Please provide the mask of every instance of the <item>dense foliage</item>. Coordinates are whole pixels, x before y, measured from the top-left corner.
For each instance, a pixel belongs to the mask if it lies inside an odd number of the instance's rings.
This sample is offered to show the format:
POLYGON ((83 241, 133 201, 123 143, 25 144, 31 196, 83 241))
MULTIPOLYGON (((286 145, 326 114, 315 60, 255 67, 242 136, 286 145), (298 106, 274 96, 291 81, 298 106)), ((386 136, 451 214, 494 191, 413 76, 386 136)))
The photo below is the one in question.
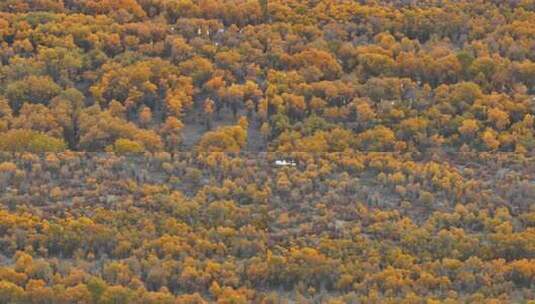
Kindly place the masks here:
POLYGON ((203 303, 211 301, 222 303, 286 303, 289 299, 304 303, 523 303, 535 297, 535 159, 508 155, 466 154, 442 157, 441 162, 422 155, 366 154, 337 153, 314 155, 309 153, 236 155, 218 153, 139 156, 134 157, 77 153, 6 156, 0 164, 1 199, 3 208, 0 212, 0 303, 203 303), (297 167, 277 167, 272 164, 282 157, 295 159, 297 167))
POLYGON ((9 132, 21 129, 40 141, 39 150, 113 151, 120 152, 197 150, 202 151, 418 151, 433 149, 460 151, 513 151, 521 153, 535 149, 535 4, 533 0, 489 1, 401 1, 207 0, 31 0, 5 0, 0 3, 0 136, 8 138, 1 143, 3 150, 21 151, 21 144, 9 132))
POLYGON ((356 303, 397 304, 510 303, 535 304, 535 285, 535 0, 0 0, 0 304, 127 304, 356 303))

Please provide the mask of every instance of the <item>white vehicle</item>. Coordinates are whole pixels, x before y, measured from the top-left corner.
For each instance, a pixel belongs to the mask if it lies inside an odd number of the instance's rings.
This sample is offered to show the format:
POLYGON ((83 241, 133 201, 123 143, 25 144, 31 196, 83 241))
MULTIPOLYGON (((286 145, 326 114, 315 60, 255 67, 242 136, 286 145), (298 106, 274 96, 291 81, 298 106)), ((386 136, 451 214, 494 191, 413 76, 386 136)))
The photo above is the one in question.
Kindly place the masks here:
POLYGON ((280 166, 290 166, 294 167, 296 166, 296 162, 292 160, 291 161, 283 160, 276 160, 275 163, 275 165, 280 166))

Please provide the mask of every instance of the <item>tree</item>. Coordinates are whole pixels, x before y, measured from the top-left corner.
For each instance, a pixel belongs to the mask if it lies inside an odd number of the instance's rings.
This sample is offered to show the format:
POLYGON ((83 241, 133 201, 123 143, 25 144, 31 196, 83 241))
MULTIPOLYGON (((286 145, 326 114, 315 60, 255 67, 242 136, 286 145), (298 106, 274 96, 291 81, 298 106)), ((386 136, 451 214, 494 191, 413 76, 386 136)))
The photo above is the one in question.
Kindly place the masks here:
POLYGON ((0 98, 0 132, 2 132, 7 131, 10 127, 11 121, 13 116, 12 115, 12 111, 7 101, 3 99, 0 98))
POLYGON ((369 53, 365 54, 358 55, 358 61, 361 68, 365 74, 369 77, 373 77, 382 75, 387 76, 394 74, 396 67, 396 63, 393 59, 388 56, 380 54, 369 53))
POLYGON ((221 127, 213 131, 210 131, 204 134, 197 145, 197 150, 204 152, 238 152, 245 147, 247 136, 247 130, 241 126, 237 125, 238 126, 231 126, 221 127))
POLYGON ((117 139, 113 145, 106 148, 106 150, 110 152, 114 152, 120 154, 125 154, 140 153, 146 150, 143 145, 143 144, 128 139, 120 138, 121 139, 117 139))
POLYGON ((178 37, 174 36, 169 36, 166 40, 167 46, 169 50, 170 55, 174 62, 180 62, 190 57, 193 52, 193 47, 189 45, 183 37, 179 36, 178 37))
POLYGON ((193 293, 195 294, 191 294, 179 295, 176 299, 175 303, 178 304, 204 304, 208 303, 197 293, 193 293))
POLYGON ((174 117, 179 118, 182 116, 184 111, 188 109, 192 106, 192 99, 191 95, 188 95, 187 92, 182 89, 177 89, 169 92, 167 95, 165 100, 166 104, 167 114, 174 117))
POLYGON ((492 129, 488 128, 481 134, 481 138, 483 142, 489 150, 493 151, 497 150, 500 146, 500 142, 497 137, 498 134, 492 129))
POLYGON ((61 83, 68 83, 75 80, 79 72, 83 65, 83 60, 82 55, 77 49, 70 50, 63 47, 59 47, 51 48, 43 47, 38 50, 37 59, 44 63, 47 74, 51 76, 54 81, 61 83))
POLYGON ((51 99, 58 95, 61 91, 61 87, 54 82, 50 77, 44 76, 28 76, 22 80, 13 82, 7 85, 5 94, 14 112, 18 113, 25 102, 36 103, 41 103, 47 105, 51 99))
POLYGON ((236 118, 239 110, 240 108, 243 104, 245 92, 244 91, 244 87, 240 85, 234 84, 224 90, 223 94, 223 98, 225 101, 230 107, 232 111, 234 118, 236 118))
POLYGON ((80 148, 90 151, 94 151, 103 150, 114 143, 118 139, 122 138, 137 142, 150 151, 157 151, 163 149, 163 143, 161 138, 154 131, 141 129, 137 127, 131 122, 127 122, 118 117, 113 116, 109 110, 103 112, 97 104, 95 106, 84 109, 80 115, 80 148))
POLYGON ((509 125, 510 121, 508 113, 496 108, 492 108, 488 110, 488 118, 491 123, 499 130, 503 130, 509 125))
POLYGON ((139 113, 139 121, 141 126, 146 127, 149 125, 152 120, 152 112, 149 107, 143 106, 145 107, 142 107, 139 113))
POLYGON ((47 287, 45 281, 41 280, 29 280, 26 286, 26 295, 30 302, 37 303, 41 302, 42 303, 53 303, 57 301, 56 295, 51 288, 47 287))
POLYGON ((462 136, 469 139, 473 137, 477 132, 479 130, 478 121, 473 119, 466 119, 464 120, 463 120, 461 125, 458 129, 462 136))
POLYGON ((212 75, 214 68, 211 61, 202 57, 197 56, 187 60, 183 61, 179 64, 179 68, 182 74, 186 75, 192 78, 194 83, 199 87, 212 77, 212 75))
POLYGON ((166 120, 164 124, 160 130, 164 139, 166 147, 168 151, 175 151, 179 146, 182 140, 181 134, 181 130, 184 126, 182 122, 178 119, 170 115, 166 120))
POLYGON ((71 88, 64 91, 51 101, 50 108, 57 121, 63 129, 63 136, 67 143, 70 149, 77 149, 80 137, 79 123, 80 117, 84 102, 84 97, 82 93, 75 89, 71 88))
POLYGON ((10 282, 2 280, 0 280, 0 302, 5 303, 17 303, 23 300, 24 290, 24 289, 10 282))
POLYGON ((135 296, 134 292, 131 290, 122 286, 109 286, 104 292, 100 298, 100 303, 107 304, 129 304, 134 300, 135 296))
POLYGON ((92 277, 88 280, 87 285, 87 287, 91 295, 92 301, 95 303, 99 303, 104 293, 108 287, 105 281, 100 278, 96 277, 92 277))
POLYGON ((363 149, 369 151, 379 151, 383 152, 392 149, 395 138, 394 132, 390 129, 386 127, 382 126, 377 126, 362 133, 357 136, 357 145, 363 149))
POLYGON ((42 104, 24 104, 22 107, 18 116, 12 120, 12 129, 25 129, 43 133, 56 138, 62 138, 63 134, 63 130, 57 118, 51 110, 42 104))
POLYGON ((71 287, 66 288, 65 293, 65 295, 66 301, 76 303, 88 303, 92 301, 91 294, 88 288, 85 284, 78 284, 78 285, 71 287))
POLYGON ((524 60, 524 61, 515 64, 514 66, 516 74, 520 81, 521 81, 528 87, 531 92, 535 92, 535 63, 532 61, 528 60, 524 60))
POLYGON ((317 68, 321 72, 320 79, 332 80, 338 78, 342 72, 342 68, 335 58, 331 53, 316 49, 308 49, 294 55, 292 63, 294 67, 299 67, 312 66, 317 68))
POLYGON ((203 109, 205 117, 205 122, 207 130, 211 130, 212 128, 212 118, 214 110, 215 105, 214 101, 209 98, 208 98, 204 101, 203 105, 203 109))
POLYGON ((364 126, 365 126, 376 117, 376 114, 374 110, 369 103, 365 102, 361 102, 355 105, 355 107, 357 116, 357 121, 364 126))
POLYGON ((19 129, 14 129, 0 134, 0 150, 14 152, 32 152, 36 153, 49 152, 61 152, 66 149, 66 145, 62 139, 51 137, 43 133, 29 130, 19 129))

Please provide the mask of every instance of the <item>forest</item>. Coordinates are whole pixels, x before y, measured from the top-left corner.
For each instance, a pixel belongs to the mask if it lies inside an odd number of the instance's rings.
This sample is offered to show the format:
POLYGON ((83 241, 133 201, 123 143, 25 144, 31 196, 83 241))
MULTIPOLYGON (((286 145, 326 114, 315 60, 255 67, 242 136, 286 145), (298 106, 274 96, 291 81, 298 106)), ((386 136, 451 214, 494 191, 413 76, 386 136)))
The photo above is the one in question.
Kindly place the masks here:
POLYGON ((398 155, 390 153, 240 153, 181 153, 174 155, 162 152, 148 157, 79 153, 2 155, 0 166, 1 199, 4 208, 0 210, 0 303, 266 303, 533 303, 535 296, 535 158, 487 153, 465 154, 437 159, 420 155, 398 155), (292 157, 298 164, 294 167, 274 167, 272 162, 281 157, 292 157))
POLYGON ((535 150, 535 0, 483 1, 411 1, 269 0, 5 0, 0 3, 0 150, 21 152, 113 152, 120 153, 197 151, 202 152, 345 152, 349 151, 404 152, 439 150, 454 152, 505 152, 526 153, 535 150))
POLYGON ((535 303, 535 0, 0 0, 0 304, 246 304, 344 304, 535 303))

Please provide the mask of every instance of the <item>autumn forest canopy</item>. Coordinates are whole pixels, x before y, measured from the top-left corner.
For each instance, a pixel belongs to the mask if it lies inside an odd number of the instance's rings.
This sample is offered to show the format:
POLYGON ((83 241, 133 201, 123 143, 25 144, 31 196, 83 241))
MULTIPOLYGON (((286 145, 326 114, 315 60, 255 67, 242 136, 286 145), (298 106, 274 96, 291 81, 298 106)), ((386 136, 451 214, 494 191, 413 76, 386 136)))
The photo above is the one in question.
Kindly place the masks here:
POLYGON ((18 156, 0 155, 0 224, 0 303, 178 304, 199 303, 331 303, 421 304, 438 303, 527 303, 535 297, 535 159, 513 154, 470 153, 437 159, 382 153, 294 153, 290 154, 260 153, 235 154, 215 153, 163 153, 150 156, 119 156, 114 154, 52 153, 43 156, 27 153, 18 156), (274 167, 273 161, 290 156, 298 163, 296 167, 274 167))
POLYGON ((401 152, 425 150, 527 152, 535 149, 534 124, 535 102, 535 4, 532 0, 490 1, 386 1, 129 0, 112 1, 106 0, 5 0, 0 3, 0 149, 7 151, 112 151, 116 152, 169 151, 275 151, 326 152, 359 151, 401 152))
POLYGON ((243 304, 342 304, 535 303, 535 58, 535 0, 0 0, 0 304, 243 304))

